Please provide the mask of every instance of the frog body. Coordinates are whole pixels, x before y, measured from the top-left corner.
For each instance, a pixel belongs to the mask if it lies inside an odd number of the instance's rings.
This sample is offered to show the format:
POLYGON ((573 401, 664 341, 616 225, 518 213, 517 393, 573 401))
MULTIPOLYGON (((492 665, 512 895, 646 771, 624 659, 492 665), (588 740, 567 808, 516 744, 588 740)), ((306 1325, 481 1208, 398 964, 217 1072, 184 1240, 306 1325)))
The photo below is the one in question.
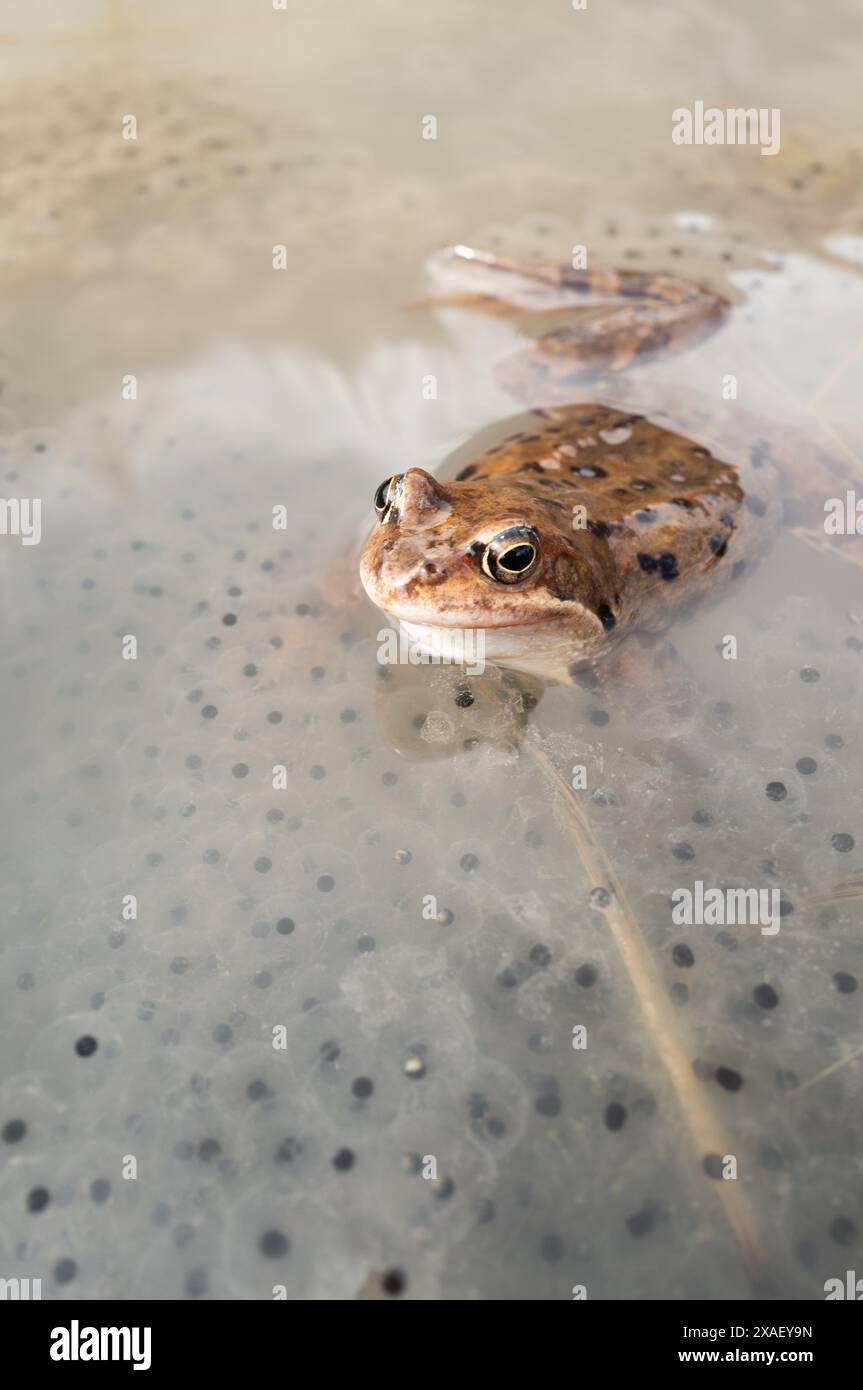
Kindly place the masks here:
POLYGON ((366 546, 360 567, 364 588, 377 605, 403 624, 419 645, 430 645, 438 628, 482 630, 486 658, 499 664, 556 669, 600 656, 634 626, 654 633, 668 626, 686 604, 739 578, 779 519, 775 471, 763 451, 724 462, 705 447, 640 415, 593 403, 533 410, 520 428, 477 455, 448 483, 412 468, 391 482, 381 517, 366 546))

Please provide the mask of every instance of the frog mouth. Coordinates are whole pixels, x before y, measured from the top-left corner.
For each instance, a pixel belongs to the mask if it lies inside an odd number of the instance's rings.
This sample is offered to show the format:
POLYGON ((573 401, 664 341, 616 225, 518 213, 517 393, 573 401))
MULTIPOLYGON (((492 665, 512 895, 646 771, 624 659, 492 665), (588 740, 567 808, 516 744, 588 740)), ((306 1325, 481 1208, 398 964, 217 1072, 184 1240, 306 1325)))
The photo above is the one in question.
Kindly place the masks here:
POLYGON ((514 629, 528 626, 532 627, 559 621, 563 615, 552 612, 536 616, 528 615, 523 618, 510 614, 495 614, 487 610, 453 609, 449 611, 436 607, 413 604, 400 604, 383 597, 379 597, 367 587, 366 591, 375 604, 389 616, 406 627, 421 629, 452 630, 460 629, 473 631, 514 629))
POLYGON ((446 630, 501 631, 529 627, 533 628, 561 620, 561 615, 552 613, 538 617, 531 616, 520 619, 513 617, 506 617, 499 620, 489 617, 478 619, 460 614, 455 614, 450 618, 437 613, 429 613, 413 610, 401 613, 391 606, 383 609, 390 616, 407 628, 446 630))
POLYGON ((534 623, 482 625, 430 625, 399 619, 399 628, 412 650, 434 661, 458 664, 467 664, 486 661, 528 669, 529 665, 543 660, 547 655, 559 652, 563 643, 570 658, 575 649, 570 638, 559 632, 547 619, 534 623))

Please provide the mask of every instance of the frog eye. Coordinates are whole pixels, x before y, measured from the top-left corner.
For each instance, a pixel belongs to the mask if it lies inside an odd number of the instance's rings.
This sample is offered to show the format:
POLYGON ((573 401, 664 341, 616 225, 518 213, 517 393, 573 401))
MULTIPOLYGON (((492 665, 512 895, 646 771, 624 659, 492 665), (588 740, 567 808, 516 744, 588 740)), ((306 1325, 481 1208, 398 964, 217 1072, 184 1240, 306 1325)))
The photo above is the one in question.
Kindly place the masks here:
POLYGON ((540 554, 540 543, 538 534, 529 526, 516 526, 501 532, 486 546, 482 556, 482 569, 487 576, 496 581, 511 584, 517 583, 528 575, 537 564, 540 554))
POLYGON ((383 482, 378 488, 374 497, 374 508, 381 522, 386 520, 390 510, 398 495, 403 475, 394 475, 383 482))

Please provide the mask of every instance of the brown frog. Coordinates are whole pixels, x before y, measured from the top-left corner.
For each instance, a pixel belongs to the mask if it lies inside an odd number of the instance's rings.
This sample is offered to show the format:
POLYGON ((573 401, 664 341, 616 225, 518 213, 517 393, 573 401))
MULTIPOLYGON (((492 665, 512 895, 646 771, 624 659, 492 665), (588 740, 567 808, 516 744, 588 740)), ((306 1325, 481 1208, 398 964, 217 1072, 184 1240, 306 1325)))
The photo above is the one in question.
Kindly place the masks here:
MULTIPOLYGON (((365 591, 380 608, 399 621, 420 649, 433 650, 442 630, 481 635, 485 658, 494 663, 552 675, 575 674, 631 629, 659 633, 694 599, 717 594, 751 568, 780 518, 776 469, 769 444, 754 430, 742 446, 715 454, 701 431, 698 441, 646 415, 596 403, 564 404, 586 378, 618 372, 637 359, 695 341, 718 325, 729 308, 723 300, 679 279, 605 270, 590 272, 540 263, 523 263, 458 246, 448 254, 515 280, 503 293, 509 305, 553 312, 584 298, 603 301, 585 321, 541 335, 518 357, 502 364, 497 375, 512 393, 535 407, 515 431, 471 459, 450 482, 413 467, 382 482, 374 499, 378 521, 363 550, 360 572, 365 591)), ((446 301, 498 307, 488 294, 448 296, 446 301)))

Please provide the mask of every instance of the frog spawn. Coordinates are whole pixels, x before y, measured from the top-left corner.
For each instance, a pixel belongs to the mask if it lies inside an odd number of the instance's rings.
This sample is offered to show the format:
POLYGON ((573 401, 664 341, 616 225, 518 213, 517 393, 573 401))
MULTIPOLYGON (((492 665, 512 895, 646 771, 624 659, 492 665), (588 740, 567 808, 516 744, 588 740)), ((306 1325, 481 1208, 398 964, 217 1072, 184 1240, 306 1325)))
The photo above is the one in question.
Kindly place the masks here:
MULTIPOLYGON (((320 603, 314 580, 331 558, 317 530, 326 511, 326 461, 285 443, 282 400, 269 406, 266 446, 200 421, 196 377, 179 381, 187 488, 176 463, 176 418, 141 447, 159 505, 131 516, 101 486, 83 485, 76 455, 54 491, 44 455, 20 450, 52 508, 66 507, 44 570, 15 576, 14 630, 2 676, 6 709, 27 712, 31 742, 7 749, 7 957, 1 1010, 15 1040, 0 1088, 1 1203, 26 1274, 47 1275, 53 1296, 271 1297, 276 1281, 301 1297, 351 1297, 371 1284, 391 1297, 568 1297, 576 1279, 598 1297, 651 1296, 688 1297, 746 1297, 752 1288, 712 1199, 717 1155, 685 1156, 681 1114, 650 1051, 608 930, 609 889, 582 873, 544 783, 508 749, 491 741, 418 763, 388 746, 377 730, 376 616, 320 603), (290 462, 293 498, 321 500, 277 538, 247 508, 250 479, 278 498, 290 462), (146 629, 155 664, 105 679, 101 642, 131 625, 146 629), (116 1179, 116 1156, 134 1147, 143 1163, 134 1195, 116 1179), (117 922, 117 898, 130 882, 142 885, 138 922, 117 922), (579 1057, 571 1047, 573 1018, 585 1022, 596 1044, 579 1057), (275 761, 291 765, 284 793, 267 782, 275 761), (285 1023, 290 1047, 276 1054, 268 1028, 285 1023), (428 1153, 438 1156, 438 1177, 422 1176, 428 1153)), ((684 719, 656 690, 651 706, 624 710, 625 692, 547 687, 532 728, 566 775, 585 765, 590 816, 636 900, 640 922, 688 1039, 692 1077, 732 1123, 757 1206, 774 1292, 820 1298, 825 1279, 854 1261, 861 1225, 857 1164, 837 1146, 836 1115, 854 1116, 854 1072, 842 1045, 860 1024, 855 900, 809 900, 859 873, 859 640, 846 574, 815 568, 787 537, 784 554, 713 616, 674 635, 702 676, 702 695, 684 719), (723 883, 778 881, 792 910, 772 944, 743 931, 675 932, 668 891, 709 870, 723 883), (714 647, 729 626, 739 635, 747 664, 722 662, 714 647), (787 594, 789 572, 812 584, 809 601, 787 594)), ((354 421, 338 456, 346 510, 364 517, 380 469, 353 480, 354 421)), ((237 386, 214 366, 209 404, 237 386)), ((432 705, 449 718, 451 688, 442 686, 432 705)), ((101 438, 94 420, 82 421, 83 441, 101 438)))
POLYGON ((380 732, 389 745, 410 760, 449 758, 485 744, 512 753, 524 736, 531 711, 536 708, 544 690, 540 679, 489 665, 480 675, 470 675, 453 665, 435 669, 427 665, 384 667, 380 674, 376 703, 380 732))

